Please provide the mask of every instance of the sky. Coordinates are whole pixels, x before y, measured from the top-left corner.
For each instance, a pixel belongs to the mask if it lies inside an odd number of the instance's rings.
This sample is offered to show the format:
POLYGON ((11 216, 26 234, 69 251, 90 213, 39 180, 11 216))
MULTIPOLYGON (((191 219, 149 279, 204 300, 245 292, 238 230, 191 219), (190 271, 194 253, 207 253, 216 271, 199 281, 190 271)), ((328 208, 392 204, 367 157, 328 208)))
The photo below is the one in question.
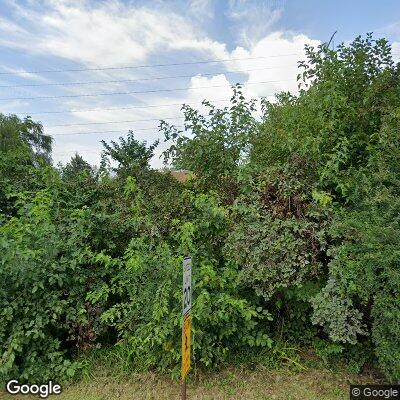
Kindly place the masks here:
MULTIPOLYGON (((102 147, 100 140, 112 141, 132 130, 136 137, 149 143, 161 137, 157 127, 161 118, 179 127, 182 123, 181 105, 185 103, 202 110, 201 101, 207 99, 219 107, 226 106, 232 93, 231 84, 242 83, 244 92, 248 98, 268 97, 271 101, 275 93, 282 91, 296 92, 297 61, 304 59, 304 44, 316 46, 323 42, 328 42, 332 34, 337 31, 331 46, 352 41, 356 36, 373 32, 376 38, 385 37, 391 43, 394 58, 398 60, 400 52, 400 2, 396 0, 317 1, 313 0, 189 0, 185 1, 71 0, 0 0, 0 113, 28 116, 43 124, 45 133, 54 137, 53 161, 65 163, 77 152, 92 164, 98 164, 102 147)), ((162 143, 151 164, 158 169, 162 166, 161 153, 166 147, 162 143)))

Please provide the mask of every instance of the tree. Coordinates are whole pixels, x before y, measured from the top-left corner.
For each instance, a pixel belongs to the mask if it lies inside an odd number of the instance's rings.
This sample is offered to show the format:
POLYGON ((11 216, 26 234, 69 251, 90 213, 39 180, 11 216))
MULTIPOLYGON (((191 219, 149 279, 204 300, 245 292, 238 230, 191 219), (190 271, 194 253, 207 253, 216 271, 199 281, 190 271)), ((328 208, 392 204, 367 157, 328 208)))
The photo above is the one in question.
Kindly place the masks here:
POLYGON ((83 159, 77 152, 66 165, 62 169, 62 175, 63 179, 70 180, 77 177, 77 176, 82 174, 88 176, 94 177, 94 171, 90 164, 83 159))
MULTIPOLYGON (((392 61, 390 47, 385 39, 373 40, 370 33, 364 38, 358 37, 348 45, 341 44, 333 51, 323 45, 317 48, 306 47, 307 60, 300 63, 301 72, 298 77, 301 90, 299 95, 281 94, 275 103, 264 102, 265 115, 259 134, 253 140, 252 162, 261 173, 267 187, 266 192, 273 201, 271 207, 285 210, 285 204, 293 205, 294 195, 310 210, 316 206, 326 215, 323 219, 325 226, 321 232, 313 230, 319 240, 325 236, 326 245, 316 259, 322 261, 322 286, 317 294, 309 296, 313 309, 312 322, 323 327, 330 340, 345 345, 368 345, 372 341, 375 356, 388 379, 395 380, 400 377, 398 319, 400 305, 397 297, 400 290, 400 280, 398 276, 398 251, 399 211, 398 206, 399 180, 398 103, 400 99, 399 69, 392 61)), ((260 280, 263 276, 260 263, 254 277, 260 280)), ((288 223, 287 218, 277 216, 280 223, 288 223)), ((285 258, 289 249, 283 246, 285 258)), ((310 220, 315 223, 314 210, 310 220)))
POLYGON ((240 85, 235 85, 233 89, 233 95, 231 99, 231 106, 219 109, 206 100, 202 103, 208 110, 206 117, 198 111, 187 105, 183 105, 184 122, 185 130, 180 130, 162 121, 159 128, 164 134, 166 143, 170 143, 170 147, 164 152, 165 163, 170 162, 174 168, 190 170, 196 177, 196 182, 201 190, 215 190, 221 193, 228 202, 232 202, 236 192, 236 179, 239 168, 248 158, 250 138, 255 132, 258 123, 253 115, 255 108, 255 101, 245 101, 240 85))
POLYGON ((141 170, 145 170, 149 168, 150 161, 154 154, 154 151, 158 144, 158 140, 148 147, 147 147, 146 142, 140 142, 136 139, 135 139, 133 131, 129 131, 126 139, 122 137, 119 138, 119 143, 113 141, 109 144, 104 141, 102 143, 105 149, 102 154, 102 163, 103 169, 113 161, 117 163, 117 167, 112 167, 111 170, 122 176, 125 176, 130 174, 134 174, 141 170))
POLYGON ((13 212, 14 201, 9 197, 14 193, 26 190, 36 190, 44 185, 42 173, 43 175, 45 168, 50 166, 50 157, 52 145, 52 138, 44 134, 42 125, 33 121, 28 117, 23 120, 14 115, 6 116, 0 113, 0 213, 9 214, 13 212))

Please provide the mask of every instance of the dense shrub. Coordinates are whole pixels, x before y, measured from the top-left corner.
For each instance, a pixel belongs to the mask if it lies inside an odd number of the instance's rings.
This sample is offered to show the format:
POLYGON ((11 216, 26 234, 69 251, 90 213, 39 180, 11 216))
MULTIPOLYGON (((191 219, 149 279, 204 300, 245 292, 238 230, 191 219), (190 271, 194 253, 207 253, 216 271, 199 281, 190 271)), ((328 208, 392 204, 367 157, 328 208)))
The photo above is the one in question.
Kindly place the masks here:
POLYGON ((119 354, 123 354, 138 368, 156 368, 164 371, 172 368, 178 371, 180 355, 181 307, 181 274, 183 255, 190 254, 193 260, 194 279, 193 332, 193 352, 195 361, 207 366, 217 364, 224 360, 229 352, 242 346, 266 346, 271 344, 264 321, 270 319, 269 313, 256 307, 240 295, 235 280, 238 268, 233 264, 224 262, 218 244, 226 228, 226 212, 212 196, 203 195, 193 196, 187 193, 187 203, 194 217, 188 215, 185 220, 173 220, 174 230, 172 245, 162 238, 161 233, 151 219, 151 214, 146 214, 143 193, 133 180, 129 180, 127 189, 133 199, 133 218, 141 234, 131 240, 121 263, 105 256, 97 259, 107 267, 117 271, 110 285, 102 285, 91 291, 87 296, 95 304, 105 302, 110 294, 118 294, 122 301, 116 303, 102 314, 101 318, 104 323, 115 327, 121 340, 118 345, 124 350, 119 354))
POLYGON ((358 202, 354 205, 337 211, 331 233, 340 240, 339 244, 331 249, 333 260, 331 264, 330 279, 323 295, 317 296, 314 304, 316 321, 327 325, 336 324, 335 329, 330 331, 331 338, 344 342, 353 342, 357 340, 356 333, 370 332, 376 348, 376 353, 381 367, 391 379, 396 380, 400 375, 400 364, 398 356, 400 327, 398 318, 400 307, 398 300, 400 285, 399 257, 400 209, 399 197, 400 191, 400 139, 399 132, 400 122, 398 109, 394 109, 385 119, 374 150, 371 154, 367 167, 359 172, 358 181, 358 202))
MULTIPOLYGON (((254 289, 256 294, 268 299, 287 288, 296 288, 309 281, 318 282, 323 272, 324 258, 324 252, 326 248, 326 224, 328 220, 328 213, 313 200, 309 192, 296 183, 296 177, 291 177, 288 170, 279 174, 267 173, 258 178, 259 185, 253 189, 251 194, 245 193, 238 198, 231 210, 231 226, 225 251, 242 267, 239 274, 239 281, 246 286, 254 289)), ((302 174, 298 169, 298 175, 302 174)))
POLYGON ((39 191, 31 201, 22 197, 18 202, 18 214, 0 226, 0 302, 1 306, 0 343, 1 362, 0 367, 0 376, 2 380, 17 377, 24 380, 36 381, 72 376, 76 367, 66 356, 69 341, 73 341, 72 337, 77 326, 87 321, 87 313, 85 307, 85 283, 92 272, 85 267, 91 253, 79 243, 84 239, 85 216, 83 212, 70 215, 70 224, 61 228, 55 224, 51 215, 51 210, 54 204, 51 194, 45 191, 39 191))
POLYGON ((183 106, 184 132, 161 121, 160 128, 169 144, 164 155, 171 168, 185 168, 193 173, 186 183, 177 182, 171 175, 150 169, 149 162, 157 145, 137 141, 132 132, 117 142, 105 143, 100 168, 93 168, 76 154, 67 165, 56 169, 50 163, 51 142, 36 122, 0 115, 0 380, 15 376, 28 381, 72 376, 79 367, 76 356, 95 348, 116 348, 119 356, 136 369, 155 369, 178 372, 180 355, 182 258, 189 254, 193 260, 194 286, 193 323, 193 360, 200 366, 215 366, 253 347, 262 355, 278 339, 314 346, 320 357, 341 356, 358 370, 366 361, 378 366, 389 381, 400 379, 399 275, 400 243, 400 153, 399 68, 393 64, 387 42, 368 35, 336 49, 306 47, 307 60, 300 63, 300 94, 280 93, 274 102, 262 101, 262 117, 257 121, 255 101, 246 101, 239 86, 234 87, 230 107, 219 109, 205 101, 206 116, 188 106, 183 106))

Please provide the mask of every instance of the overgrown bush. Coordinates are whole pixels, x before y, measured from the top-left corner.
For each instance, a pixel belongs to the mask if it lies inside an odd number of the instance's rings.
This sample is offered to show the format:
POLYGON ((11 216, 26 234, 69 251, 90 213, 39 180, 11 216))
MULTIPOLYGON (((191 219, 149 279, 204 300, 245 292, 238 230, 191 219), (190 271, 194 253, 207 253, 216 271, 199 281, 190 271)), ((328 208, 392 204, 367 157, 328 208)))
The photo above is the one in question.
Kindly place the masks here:
POLYGON ((85 231, 85 216, 83 212, 70 215, 70 222, 68 226, 61 227, 56 225, 51 215, 54 202, 49 191, 40 191, 30 200, 28 195, 21 195, 18 201, 18 214, 0 226, 0 302, 1 306, 0 343, 1 362, 0 367, 0 378, 3 380, 17 377, 22 380, 29 381, 70 377, 74 374, 77 364, 70 361, 70 357, 67 353, 77 327, 87 322, 87 312, 85 306, 85 283, 92 273, 86 266, 90 256, 90 251, 81 245, 85 231))
POLYGON ((133 368, 179 372, 181 318, 181 272, 183 256, 192 256, 194 279, 193 332, 193 359, 197 366, 217 366, 252 347, 265 354, 274 342, 292 341, 313 346, 323 359, 341 356, 359 371, 365 361, 379 367, 389 381, 400 379, 400 274, 400 154, 399 67, 394 65, 387 42, 368 35, 336 49, 306 47, 307 60, 300 63, 299 94, 279 93, 274 102, 262 101, 262 115, 258 121, 255 102, 245 100, 239 85, 234 87, 230 107, 219 109, 205 101, 206 116, 186 105, 183 109, 185 131, 161 122, 160 127, 169 145, 164 155, 170 167, 190 170, 192 179, 180 184, 169 174, 153 170, 148 166, 158 142, 149 146, 136 140, 132 131, 118 142, 105 143, 100 168, 93 168, 77 154, 65 167, 55 168, 51 165, 51 139, 44 135, 41 126, 29 120, 0 116, 0 380, 15 377, 25 380, 65 379, 79 368, 76 356, 96 348, 111 352, 133 368))
POLYGON ((102 314, 101 318, 104 323, 115 327, 121 340, 118 344, 132 364, 141 369, 156 368, 163 371, 171 369, 178 373, 181 347, 180 339, 181 325, 181 274, 183 255, 190 254, 193 260, 194 282, 193 329, 193 350, 194 360, 205 366, 215 365, 222 362, 230 352, 243 346, 269 346, 271 342, 265 322, 272 318, 268 312, 256 307, 240 295, 235 279, 237 268, 234 264, 224 262, 222 256, 219 242, 226 228, 226 212, 211 195, 194 196, 189 193, 183 194, 191 211, 186 219, 173 221, 173 246, 161 236, 151 218, 145 211, 143 193, 133 180, 128 180, 127 191, 133 199, 133 220, 140 232, 130 243, 121 263, 106 257, 98 257, 99 261, 104 263, 106 268, 112 268, 117 271, 110 285, 102 285, 89 293, 88 297, 95 304, 106 300, 112 294, 117 294, 122 299, 102 314))

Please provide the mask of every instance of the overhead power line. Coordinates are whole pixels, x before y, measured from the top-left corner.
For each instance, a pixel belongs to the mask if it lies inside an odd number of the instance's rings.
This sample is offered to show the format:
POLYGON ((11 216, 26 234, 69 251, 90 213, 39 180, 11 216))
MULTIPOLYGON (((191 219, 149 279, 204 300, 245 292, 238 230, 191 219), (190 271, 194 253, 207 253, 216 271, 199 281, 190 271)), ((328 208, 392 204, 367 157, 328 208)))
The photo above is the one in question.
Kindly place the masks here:
POLYGON ((116 67, 118 66, 108 67, 80 68, 70 69, 42 70, 23 71, 17 72, 0 72, 0 75, 15 75, 28 74, 51 73, 74 72, 93 71, 114 70, 135 69, 142 68, 165 67, 169 66, 190 65, 200 64, 215 63, 238 61, 261 59, 275 58, 279 57, 296 56, 303 54, 301 53, 291 53, 287 54, 253 57, 235 58, 197 61, 176 63, 154 64, 137 65, 116 67))
MULTIPOLYGON (((177 91, 194 90, 203 89, 220 88, 228 86, 226 85, 210 85, 212 86, 192 87, 165 89, 143 90, 138 91, 116 92, 105 93, 91 94, 67 95, 53 96, 45 96, 23 97, 0 98, 0 100, 23 100, 46 99, 69 98, 86 97, 110 96, 115 95, 121 95, 140 94, 151 93, 170 92, 177 91)), ((256 81, 254 82, 239 83, 243 86, 247 85, 260 84, 265 84, 280 81, 256 81)))
POLYGON ((78 153, 82 152, 87 153, 99 153, 103 150, 102 149, 96 150, 82 149, 78 149, 80 150, 73 150, 65 152, 52 152, 52 156, 55 155, 66 155, 74 153, 78 153))
POLYGON ((174 120, 181 119, 184 117, 165 117, 167 118, 162 118, 142 119, 130 120, 116 121, 96 122, 84 123, 62 124, 51 125, 47 125, 45 126, 46 128, 57 127, 64 127, 77 126, 94 125, 111 124, 139 122, 148 122, 152 121, 169 120, 174 120))
MULTIPOLYGON (((138 134, 142 133, 142 131, 153 131, 157 130, 157 126, 152 128, 144 128, 124 130, 123 129, 117 130, 96 131, 79 132, 61 133, 47 134, 50 136, 60 136, 81 135, 100 134, 117 133, 123 134, 124 132, 122 131, 129 131, 131 130, 138 134)), ((177 128, 183 128, 183 126, 177 125, 173 125, 177 128)))
MULTIPOLYGON (((29 112, 19 112, 13 114, 20 115, 27 115, 31 116, 32 115, 53 114, 76 113, 94 112, 101 111, 125 110, 136 109, 141 109, 162 107, 173 106, 182 106, 183 104, 190 105, 201 105, 203 102, 182 102, 180 103, 159 104, 147 105, 143 105, 124 107, 113 107, 103 108, 81 109, 74 109, 55 111, 29 112)), ((219 99, 221 100, 215 99, 217 100, 212 100, 212 103, 227 102, 231 101, 228 99, 219 99)))
POLYGON ((134 79, 112 80, 95 81, 77 82, 65 82, 51 83, 29 84, 5 85, 0 85, 0 88, 7 88, 30 87, 37 87, 60 86, 71 86, 86 85, 97 84, 120 83, 129 83, 145 81, 162 80, 169 79, 188 78, 192 78, 197 75, 206 76, 211 76, 221 74, 226 74, 245 73, 279 68, 283 68, 285 66, 277 66, 273 67, 267 67, 251 69, 242 70, 220 71, 209 73, 203 73, 184 75, 165 76, 157 77, 140 78, 134 79))

